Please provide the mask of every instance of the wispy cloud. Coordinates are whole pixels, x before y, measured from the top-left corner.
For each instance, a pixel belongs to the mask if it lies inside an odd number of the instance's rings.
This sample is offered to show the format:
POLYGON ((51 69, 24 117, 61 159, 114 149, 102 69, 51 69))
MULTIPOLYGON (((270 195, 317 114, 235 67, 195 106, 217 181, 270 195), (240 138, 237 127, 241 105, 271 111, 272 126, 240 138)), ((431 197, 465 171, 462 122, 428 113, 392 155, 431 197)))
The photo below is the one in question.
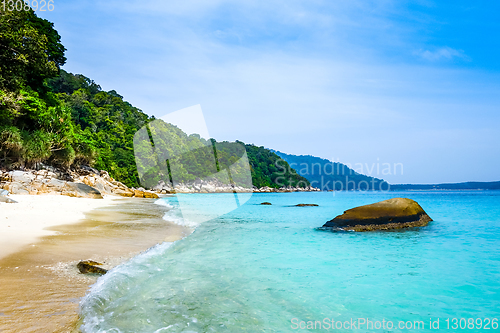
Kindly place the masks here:
POLYGON ((442 47, 437 49, 433 51, 427 50, 420 50, 415 52, 416 55, 428 61, 435 62, 435 61, 450 60, 459 59, 465 61, 471 61, 470 57, 467 56, 463 50, 455 49, 445 46, 447 47, 442 47))

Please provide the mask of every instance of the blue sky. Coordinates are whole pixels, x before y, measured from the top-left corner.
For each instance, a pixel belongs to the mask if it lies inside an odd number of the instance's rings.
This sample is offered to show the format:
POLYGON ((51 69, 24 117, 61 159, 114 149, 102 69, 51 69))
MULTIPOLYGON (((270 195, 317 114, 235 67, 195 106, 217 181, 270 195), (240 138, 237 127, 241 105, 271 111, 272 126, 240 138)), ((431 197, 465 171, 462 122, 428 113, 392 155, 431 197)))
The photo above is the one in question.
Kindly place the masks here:
POLYGON ((114 89, 128 101, 150 115, 159 116, 200 103, 211 136, 219 140, 239 140, 294 154, 309 154, 347 163, 366 173, 375 165, 402 163, 404 167, 395 174, 373 174, 394 183, 425 183, 499 180, 500 146, 500 24, 497 18, 500 3, 488 1, 340 1, 248 0, 118 1, 77 1, 55 0, 55 11, 38 14, 54 22, 68 51, 67 71, 84 74, 97 82, 106 90, 114 89))

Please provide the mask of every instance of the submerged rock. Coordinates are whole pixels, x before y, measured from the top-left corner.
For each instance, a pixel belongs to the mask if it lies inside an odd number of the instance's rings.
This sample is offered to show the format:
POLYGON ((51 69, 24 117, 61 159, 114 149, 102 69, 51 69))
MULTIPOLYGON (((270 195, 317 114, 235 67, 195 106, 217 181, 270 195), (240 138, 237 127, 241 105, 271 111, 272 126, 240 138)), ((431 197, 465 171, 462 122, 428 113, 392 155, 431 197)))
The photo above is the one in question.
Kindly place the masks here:
POLYGON ((268 202, 262 202, 261 205, 272 205, 272 203, 268 202))
POLYGON ((80 261, 77 265, 77 267, 82 274, 90 274, 88 273, 94 274, 98 274, 103 275, 107 273, 107 270, 97 266, 99 266, 103 264, 91 260, 87 260, 85 261, 80 261))
POLYGON ((345 230, 360 231, 385 230, 425 226, 432 220, 417 202, 413 200, 405 198, 395 198, 371 204, 350 209, 342 214, 327 222, 322 226, 325 228, 333 228, 345 230))
POLYGON ((315 207, 320 205, 317 204, 298 204, 294 206, 299 207, 308 207, 312 206, 310 207, 314 206, 315 207))

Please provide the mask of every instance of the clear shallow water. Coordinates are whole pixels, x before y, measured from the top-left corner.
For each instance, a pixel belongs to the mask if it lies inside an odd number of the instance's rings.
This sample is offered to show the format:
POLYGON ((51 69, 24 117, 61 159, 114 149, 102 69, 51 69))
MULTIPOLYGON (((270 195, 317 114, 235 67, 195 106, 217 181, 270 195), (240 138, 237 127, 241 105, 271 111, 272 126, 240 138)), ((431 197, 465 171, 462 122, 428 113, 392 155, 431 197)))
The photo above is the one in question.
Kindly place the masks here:
MULTIPOLYGON (((114 269, 101 278, 81 304, 82 332, 265 332, 328 331, 324 319, 339 321, 354 321, 358 332, 405 332, 410 330, 397 328, 400 321, 423 321, 424 327, 420 332, 430 331, 428 321, 440 319, 440 330, 446 331, 446 318, 500 318, 500 191, 456 192, 391 192, 306 193, 254 194, 246 204, 227 214, 200 224, 194 233, 172 245, 165 243, 114 269), (408 197, 417 201, 434 220, 427 227, 402 231, 362 233, 321 231, 316 228, 349 208, 387 199, 393 197, 408 197), (392 321, 393 329, 359 326, 359 318, 366 318, 373 322, 392 321), (309 321, 322 321, 322 329, 301 329, 309 321), (320 207, 290 207, 299 203, 317 203, 320 207), (272 202, 272 206, 258 205, 264 201, 272 202)), ((184 221, 180 215, 179 200, 174 197, 162 199, 162 204, 173 206, 165 219, 192 226, 197 225, 196 217, 214 213, 222 198, 231 194, 202 195, 183 195, 181 201, 194 221, 184 221)), ((343 326, 339 331, 353 331, 352 327, 343 326)), ((479 329, 475 326, 467 331, 496 331, 479 329)))

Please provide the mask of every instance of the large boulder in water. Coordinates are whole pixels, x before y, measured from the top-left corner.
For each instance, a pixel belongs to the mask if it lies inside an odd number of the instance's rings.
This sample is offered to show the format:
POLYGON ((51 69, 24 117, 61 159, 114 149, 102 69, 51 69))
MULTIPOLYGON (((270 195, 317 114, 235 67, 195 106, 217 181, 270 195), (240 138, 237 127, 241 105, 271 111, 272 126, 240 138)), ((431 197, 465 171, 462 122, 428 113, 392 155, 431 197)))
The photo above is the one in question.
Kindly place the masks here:
POLYGON ((432 220, 417 202, 413 200, 405 198, 395 198, 371 204, 350 209, 342 214, 327 222, 322 226, 325 228, 332 228, 346 230, 361 231, 384 230, 425 226, 432 220))

